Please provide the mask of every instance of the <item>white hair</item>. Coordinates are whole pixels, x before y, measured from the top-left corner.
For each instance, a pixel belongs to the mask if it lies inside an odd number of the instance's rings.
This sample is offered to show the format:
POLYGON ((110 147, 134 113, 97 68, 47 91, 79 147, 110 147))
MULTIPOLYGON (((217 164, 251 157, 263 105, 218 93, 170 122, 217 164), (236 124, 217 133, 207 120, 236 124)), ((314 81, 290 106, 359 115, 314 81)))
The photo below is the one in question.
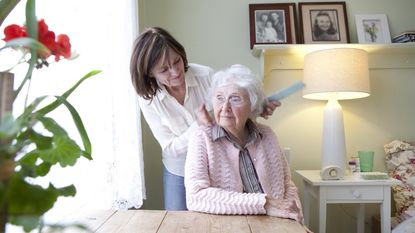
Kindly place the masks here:
MULTIPOLYGON (((252 73, 250 69, 245 66, 238 64, 236 64, 224 69, 217 72, 213 75, 210 93, 210 101, 211 101, 215 90, 220 87, 232 84, 234 84, 246 90, 248 93, 250 99, 252 116, 258 116, 263 110, 264 104, 266 100, 261 81, 252 73)), ((208 103, 212 106, 212 102, 208 103)))

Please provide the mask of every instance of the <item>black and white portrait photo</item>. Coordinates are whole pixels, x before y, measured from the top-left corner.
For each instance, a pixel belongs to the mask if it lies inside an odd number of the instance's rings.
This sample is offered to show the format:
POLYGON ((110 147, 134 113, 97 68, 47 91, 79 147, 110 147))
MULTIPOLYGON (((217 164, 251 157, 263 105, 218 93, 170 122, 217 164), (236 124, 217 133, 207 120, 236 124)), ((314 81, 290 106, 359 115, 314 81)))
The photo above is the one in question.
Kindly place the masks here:
POLYGON ((275 43, 286 42, 287 40, 286 36, 285 19, 284 10, 256 10, 255 13, 255 28, 256 36, 255 38, 257 43, 275 43))
POLYGON ((338 15, 337 10, 310 10, 310 20, 312 23, 312 41, 340 41, 339 25, 338 21, 338 15))
POLYGON ((346 2, 300 2, 298 5, 300 14, 299 16, 303 43, 308 44, 329 44, 350 43, 350 40, 348 27, 346 7, 346 2))
POLYGON ((290 44, 297 43, 297 21, 295 15, 295 3, 274 3, 270 4, 249 4, 249 14, 250 44, 250 48, 253 49, 254 45, 262 46, 261 45, 269 46, 275 44, 290 44))

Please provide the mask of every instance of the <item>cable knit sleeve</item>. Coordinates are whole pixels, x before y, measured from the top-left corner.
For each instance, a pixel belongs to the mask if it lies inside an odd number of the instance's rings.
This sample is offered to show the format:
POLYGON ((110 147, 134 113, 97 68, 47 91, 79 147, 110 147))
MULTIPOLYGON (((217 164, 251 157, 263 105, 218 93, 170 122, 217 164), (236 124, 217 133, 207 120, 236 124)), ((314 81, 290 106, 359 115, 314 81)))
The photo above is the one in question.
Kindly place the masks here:
MULTIPOLYGON (((210 133, 210 126, 198 131, 189 141, 188 150, 185 167, 185 180, 187 207, 189 210, 216 214, 265 214, 265 194, 261 193, 242 193, 231 189, 220 188, 223 187, 233 187, 233 183, 237 182, 222 176, 219 174, 214 174, 216 187, 212 185, 212 179, 209 166, 220 166, 226 169, 231 169, 227 161, 222 159, 226 153, 217 149, 218 143, 212 143, 210 133), (215 163, 209 163, 209 160, 215 160, 215 163), (211 153, 214 151, 220 151, 220 153, 211 153)), ((229 174, 225 170, 224 174, 229 174)))
POLYGON ((276 156, 276 164, 280 163, 280 165, 272 169, 283 168, 282 174, 280 174, 284 177, 274 177, 274 179, 283 179, 283 196, 273 196, 274 198, 281 199, 280 206, 281 211, 279 211, 279 217, 289 218, 293 218, 299 222, 298 215, 302 216, 302 212, 301 203, 298 194, 298 190, 296 186, 293 182, 291 178, 291 173, 288 162, 286 158, 282 152, 279 146, 278 138, 272 130, 272 129, 268 127, 263 128, 265 136, 264 139, 269 142, 265 142, 266 145, 276 145, 277 154, 272 156, 276 156), (296 204, 298 211, 293 211, 290 207, 294 201, 295 205, 296 204))
POLYGON ((284 196, 285 199, 289 200, 289 202, 293 201, 296 203, 297 207, 302 214, 302 208, 300 200, 298 194, 298 189, 291 179, 291 172, 287 161, 285 157, 286 156, 283 156, 284 164, 285 164, 284 168, 285 172, 285 191, 286 189, 284 196))

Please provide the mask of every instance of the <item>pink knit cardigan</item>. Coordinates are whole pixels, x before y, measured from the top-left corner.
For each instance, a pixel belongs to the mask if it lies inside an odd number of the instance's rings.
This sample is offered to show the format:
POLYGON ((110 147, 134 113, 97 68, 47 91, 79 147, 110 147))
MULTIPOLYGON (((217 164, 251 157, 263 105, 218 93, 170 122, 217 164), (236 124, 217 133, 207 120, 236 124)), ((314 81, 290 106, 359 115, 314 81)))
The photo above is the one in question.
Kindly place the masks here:
MULTIPOLYGON (((248 147, 249 152, 257 172, 259 180, 265 193, 243 193, 243 187, 239 171, 239 151, 227 140, 224 137, 216 141, 212 141, 212 126, 200 128, 195 135, 193 135, 189 141, 187 158, 185 165, 185 180, 187 207, 189 210, 216 214, 266 214, 264 206, 266 201, 265 196, 288 200, 294 200, 301 212, 301 205, 299 200, 296 186, 292 181, 288 164, 280 149, 278 140, 272 129, 264 125, 256 124, 263 137, 252 143, 248 147)), ((280 217, 287 218, 293 214, 281 207, 280 217)))

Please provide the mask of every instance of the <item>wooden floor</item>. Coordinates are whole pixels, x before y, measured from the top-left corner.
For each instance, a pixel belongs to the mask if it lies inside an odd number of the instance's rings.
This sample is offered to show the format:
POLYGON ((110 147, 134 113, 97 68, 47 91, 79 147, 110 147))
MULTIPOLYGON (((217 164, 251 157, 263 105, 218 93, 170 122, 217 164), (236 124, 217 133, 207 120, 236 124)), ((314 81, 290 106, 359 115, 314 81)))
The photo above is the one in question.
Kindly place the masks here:
MULTIPOLYGON (((246 216, 213 215, 186 211, 173 211, 173 212, 154 210, 141 210, 111 211, 97 211, 81 215, 69 221, 72 222, 80 223, 88 227, 92 232, 103 233, 123 233, 127 232, 136 233, 227 233, 265 233, 269 232, 288 233, 305 232, 304 228, 298 223, 291 220, 265 216, 264 215, 246 216)), ((68 229, 64 232, 79 232, 79 229, 68 229)))

